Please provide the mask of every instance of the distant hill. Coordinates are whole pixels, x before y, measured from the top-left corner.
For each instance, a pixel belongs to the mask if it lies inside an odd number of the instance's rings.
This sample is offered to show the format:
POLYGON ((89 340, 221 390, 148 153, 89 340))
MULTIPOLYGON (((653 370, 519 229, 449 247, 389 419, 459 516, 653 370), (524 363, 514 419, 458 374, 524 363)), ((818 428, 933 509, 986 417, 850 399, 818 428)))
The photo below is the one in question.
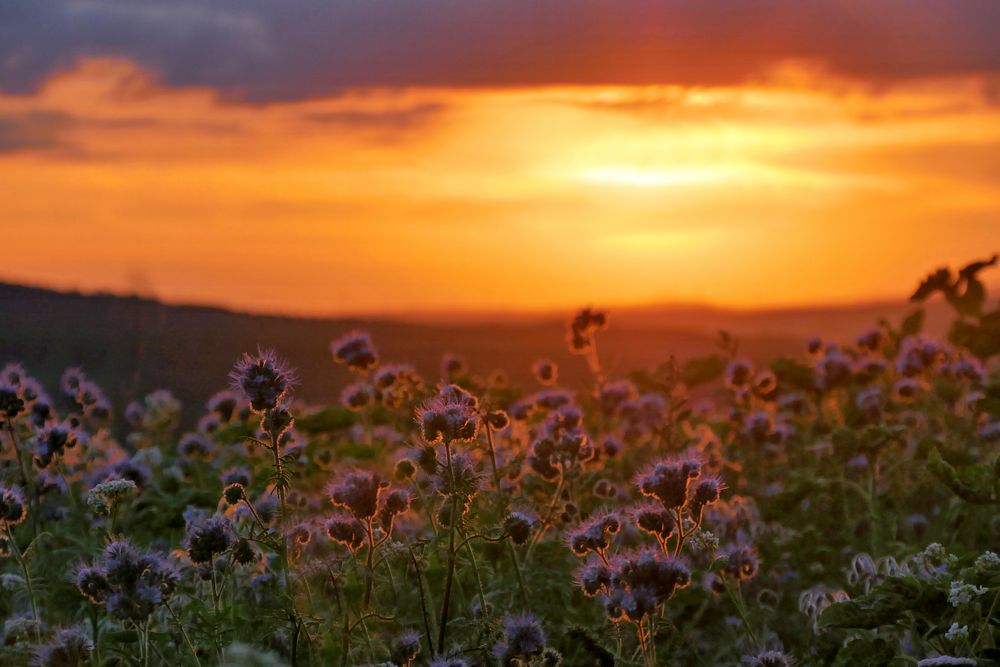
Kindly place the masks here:
MULTIPOLYGON (((332 363, 328 341, 354 328, 370 331, 384 361, 410 361, 428 379, 437 378, 442 353, 462 353, 477 374, 504 367, 513 383, 531 386, 530 365, 543 355, 558 361, 562 377, 569 386, 582 382, 586 374, 584 362, 565 351, 565 322, 570 315, 463 318, 449 322, 433 318, 375 319, 300 318, 239 313, 212 307, 167 305, 148 298, 68 293, 0 283, 0 362, 19 360, 53 391, 64 367, 79 365, 106 390, 120 412, 127 402, 159 387, 170 388, 185 404, 185 419, 196 419, 206 398, 227 384, 227 373, 239 355, 260 345, 274 347, 297 368, 302 382, 296 394, 309 401, 332 401, 350 378, 348 372, 332 363)), ((717 329, 726 329, 741 339, 743 353, 760 360, 801 350, 808 335, 820 333, 835 340, 847 340, 885 315, 895 322, 912 308, 906 303, 745 312, 693 306, 670 306, 621 309, 611 312, 611 327, 600 337, 600 352, 611 374, 652 366, 673 354, 682 358, 712 352, 717 329)), ((928 327, 941 331, 948 317, 943 306, 930 307, 928 327)))

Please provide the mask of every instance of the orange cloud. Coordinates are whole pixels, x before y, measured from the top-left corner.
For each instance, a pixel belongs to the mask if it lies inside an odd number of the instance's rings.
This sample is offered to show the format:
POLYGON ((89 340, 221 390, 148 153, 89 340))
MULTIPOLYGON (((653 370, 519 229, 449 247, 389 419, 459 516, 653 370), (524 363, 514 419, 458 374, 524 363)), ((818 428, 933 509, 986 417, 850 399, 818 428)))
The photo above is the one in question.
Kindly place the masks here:
POLYGON ((1000 140, 1000 110, 991 101, 988 78, 970 77, 924 81, 877 90, 790 66, 755 85, 354 89, 332 97, 254 106, 232 103, 210 88, 165 88, 149 73, 121 60, 90 60, 51 79, 36 94, 0 96, 0 225, 11 248, 0 272, 5 279, 88 289, 130 290, 139 274, 163 298, 296 313, 377 312, 431 308, 568 308, 583 301, 614 304, 672 300, 703 300, 740 307, 901 296, 929 266, 968 259, 1000 246, 997 145, 1000 140))

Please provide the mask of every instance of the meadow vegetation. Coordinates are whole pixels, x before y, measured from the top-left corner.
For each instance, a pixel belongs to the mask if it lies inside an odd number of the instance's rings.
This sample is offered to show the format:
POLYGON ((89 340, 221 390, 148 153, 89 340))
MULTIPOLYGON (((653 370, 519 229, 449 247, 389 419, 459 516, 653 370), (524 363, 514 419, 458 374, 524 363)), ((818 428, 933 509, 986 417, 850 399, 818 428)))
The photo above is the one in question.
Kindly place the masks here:
POLYGON ((984 665, 1000 659, 1000 450, 1000 311, 988 303, 981 275, 995 259, 931 274, 913 294, 914 310, 902 322, 877 322, 851 340, 810 339, 800 353, 757 366, 742 356, 738 339, 720 332, 717 352, 612 377, 603 367, 599 341, 613 321, 605 311, 583 308, 569 322, 564 342, 589 372, 586 383, 566 386, 552 360, 539 359, 533 368, 534 386, 512 387, 503 371, 474 372, 460 355, 446 355, 438 377, 423 377, 403 360, 382 359, 371 336, 355 330, 330 343, 331 360, 355 377, 335 405, 310 405, 296 399, 296 373, 274 349, 248 350, 205 407, 195 429, 182 433, 182 404, 165 388, 127 406, 113 406, 82 368, 68 368, 57 387, 44 387, 13 359, 0 373, 0 664, 44 667, 142 665, 588 666, 713 665, 984 665), (947 300, 956 316, 945 341, 922 334, 922 303, 932 297, 947 300), (113 424, 127 425, 127 438, 115 438, 113 424))

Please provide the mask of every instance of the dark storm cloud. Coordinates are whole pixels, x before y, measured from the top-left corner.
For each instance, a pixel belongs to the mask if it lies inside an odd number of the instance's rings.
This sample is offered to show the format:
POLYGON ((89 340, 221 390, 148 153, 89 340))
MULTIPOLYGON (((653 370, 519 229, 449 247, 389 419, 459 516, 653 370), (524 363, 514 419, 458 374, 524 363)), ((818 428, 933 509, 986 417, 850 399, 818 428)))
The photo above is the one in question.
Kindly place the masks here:
POLYGON ((879 84, 914 78, 1000 71, 1000 3, 995 0, 747 0, 495 0, 217 0, 153 2, 138 0, 0 0, 0 89, 10 92, 34 91, 49 75, 87 56, 127 57, 157 72, 168 86, 213 86, 229 99, 264 101, 313 97, 356 86, 500 86, 556 84, 736 83, 755 76, 782 60, 795 59, 817 63, 837 73, 879 84))

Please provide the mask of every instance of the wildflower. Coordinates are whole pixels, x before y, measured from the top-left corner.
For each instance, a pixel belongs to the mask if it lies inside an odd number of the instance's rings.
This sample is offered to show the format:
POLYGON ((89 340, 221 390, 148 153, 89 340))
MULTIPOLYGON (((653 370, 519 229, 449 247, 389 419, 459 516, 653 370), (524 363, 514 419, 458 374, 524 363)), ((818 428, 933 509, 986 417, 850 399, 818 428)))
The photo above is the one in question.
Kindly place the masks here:
POLYGON ((986 571, 1000 567, 1000 556, 991 551, 986 551, 976 559, 974 565, 977 570, 986 571))
POLYGON ((172 430, 179 423, 182 405, 168 389, 158 389, 147 395, 144 400, 145 411, 142 423, 144 429, 151 432, 158 432, 172 430))
POLYGON ((186 539, 186 550, 192 562, 196 564, 203 564, 211 562, 215 556, 228 550, 234 541, 231 526, 226 518, 218 515, 193 522, 188 527, 186 539))
POLYGON ((555 384, 558 378, 558 367, 555 362, 549 359, 542 359, 535 362, 532 366, 532 372, 536 380, 543 386, 551 386, 555 384))
POLYGON ((16 387, 8 384, 0 384, 0 422, 7 420, 13 420, 25 410, 25 404, 16 387))
POLYGON ((743 662, 750 667, 794 667, 795 661, 792 657, 780 651, 774 650, 765 650, 751 656, 745 656, 743 662))
POLYGON ((378 365, 378 355, 368 334, 360 332, 351 332, 330 343, 330 348, 335 362, 344 364, 351 370, 357 372, 364 372, 378 365))
POLYGON ((226 423, 230 422, 235 417, 240 404, 240 395, 231 390, 221 390, 212 395, 207 401, 206 406, 208 411, 217 415, 221 422, 226 423))
POLYGON ((611 583, 611 568, 601 560, 597 558, 592 557, 577 569, 574 579, 576 585, 581 588, 584 594, 589 597, 593 597, 602 591, 607 590, 611 583))
POLYGON ((608 317, 606 312, 598 311, 588 307, 580 310, 574 317, 570 323, 568 336, 569 350, 575 354, 587 354, 593 346, 593 333, 606 329, 608 324, 608 317))
POLYGON ((420 650, 421 641, 419 632, 412 630, 406 630, 395 638, 392 642, 390 648, 390 660, 394 665, 405 666, 410 665, 416 658, 420 650))
POLYGON ((753 379, 753 392, 762 397, 768 396, 776 390, 777 386, 777 379, 774 373, 768 368, 757 373, 753 379))
POLYGON ((701 472, 701 463, 695 459, 663 459, 653 464, 636 477, 636 484, 643 495, 653 497, 660 501, 665 508, 672 509, 680 508, 687 503, 688 495, 688 488, 691 481, 698 478, 701 472))
POLYGON ((259 350, 256 355, 245 353, 235 366, 230 376, 234 389, 242 392, 250 402, 251 409, 258 413, 273 409, 285 398, 295 381, 295 377, 285 361, 279 358, 273 350, 259 350))
POLYGON ((503 524, 504 531, 510 536, 512 542, 517 545, 524 545, 528 540, 532 530, 537 521, 536 517, 531 513, 526 511, 514 510, 508 515, 503 524))
POLYGON ((387 491, 381 494, 378 515, 379 524, 388 532, 391 528, 393 521, 395 517, 409 510, 411 501, 409 492, 404 489, 396 488, 387 491))
POLYGON ((327 490, 327 494, 334 505, 348 509, 357 519, 363 521, 374 517, 378 508, 379 494, 389 485, 375 473, 365 470, 354 470, 345 475, 341 480, 331 484, 327 490))
POLYGON ((233 484, 239 484, 244 487, 250 486, 251 480, 251 476, 250 471, 246 468, 236 467, 232 467, 222 471, 222 483, 226 486, 233 484))
POLYGON ((371 386, 364 382, 360 382, 346 386, 340 395, 340 401, 343 406, 354 412, 359 412, 363 410, 374 402, 374 394, 371 386))
POLYGON ((366 538, 365 528, 356 518, 344 512, 340 512, 333 515, 327 522, 326 531, 329 538, 333 541, 341 544, 353 552, 362 546, 366 538))
POLYGON ((124 479, 111 479, 97 485, 88 491, 86 498, 87 505, 95 515, 105 517, 110 516, 121 502, 135 491, 137 485, 132 480, 124 479))
POLYGON ((623 405, 638 398, 638 390, 633 383, 626 380, 605 383, 601 388, 599 398, 602 412, 608 416, 617 414, 623 405))
POLYGON ((63 628, 58 630, 52 641, 37 648, 35 653, 34 664, 38 667, 81 667, 88 664, 94 647, 91 638, 78 628, 63 628))
POLYGON ((445 353, 442 358, 441 365, 441 373, 442 377, 447 379, 468 374, 468 365, 463 356, 451 353, 445 353))
POLYGON ((237 505, 242 499, 246 497, 245 488, 242 484, 236 483, 235 482, 226 486, 223 491, 223 497, 228 505, 237 505))
POLYGON ((726 386, 734 390, 744 388, 749 384, 753 375, 753 367, 750 361, 743 359, 733 359, 727 363, 724 376, 726 386))
POLYGON ((872 420, 877 419, 881 416, 882 410, 882 390, 878 387, 871 387, 860 392, 855 396, 854 403, 859 410, 872 420))
POLYGON ((610 545, 610 538, 618 533, 621 527, 621 523, 617 514, 610 512, 594 514, 567 534, 566 541, 571 550, 579 557, 583 557, 592 551, 602 555, 610 545))
POLYGON ((206 460, 212 457, 215 448, 212 442, 202 434, 192 432, 184 435, 180 440, 178 444, 178 451, 181 456, 185 458, 192 459, 196 458, 206 460))
POLYGON ((655 613, 658 606, 670 598, 676 590, 688 586, 691 578, 688 567, 681 561, 667 556, 659 549, 644 548, 616 556, 611 563, 611 580, 608 593, 604 600, 605 610, 612 621, 628 620, 638 624, 648 615, 655 613))
POLYGON ((817 362, 817 382, 818 388, 827 391, 843 385, 850 379, 852 368, 851 359, 835 346, 828 346, 824 351, 822 356, 817 362))
POLYGON ((755 549, 752 545, 738 544, 733 544, 723 548, 721 555, 725 557, 723 568, 724 572, 734 578, 742 580, 753 578, 757 573, 759 566, 759 558, 755 549))
POLYGON ((77 568, 73 581, 80 593, 89 601, 94 604, 103 604, 111 591, 111 587, 104 569, 98 566, 90 565, 81 565, 77 568))
POLYGON ((667 540, 674 532, 676 528, 676 522, 673 515, 665 508, 660 503, 648 502, 632 509, 632 515, 639 529, 657 537, 661 542, 667 540))
POLYGON ((892 389, 893 400, 898 403, 907 404, 912 403, 919 394, 922 388, 921 383, 917 380, 913 378, 901 378, 894 383, 892 389))
POLYGON ((859 335, 855 340, 857 347, 863 350, 867 350, 873 352, 878 350, 882 343, 885 337, 885 331, 880 327, 873 327, 859 335))
POLYGON ((507 413, 502 410, 492 410, 486 415, 486 420, 490 427, 495 431, 501 431, 507 428, 510 423, 510 419, 507 413))
POLYGON ((546 638, 540 622, 535 616, 529 613, 514 616, 507 616, 503 619, 504 633, 504 638, 493 647, 493 654, 502 664, 506 664, 515 659, 526 662, 535 656, 540 655, 545 646, 546 638))
POLYGON ((948 598, 953 607, 958 607, 968 605, 977 597, 985 594, 989 591, 987 588, 966 583, 959 580, 951 581, 948 598))
POLYGON ((16 486, 6 486, 0 482, 0 528, 4 529, 15 526, 24 521, 27 515, 27 508, 24 496, 20 489, 16 486))
POLYGON ((235 543, 232 548, 231 554, 234 562, 243 565, 250 565, 258 561, 258 555, 251 542, 245 538, 240 538, 235 543))
POLYGON ((474 397, 455 385, 446 385, 439 390, 438 396, 428 400, 417 412, 417 420, 421 427, 424 439, 431 444, 442 442, 470 442, 475 440, 478 434, 479 420, 476 411, 479 402, 474 397))
POLYGON ((428 667, 469 667, 469 663, 462 658, 455 655, 440 655, 440 654, 433 657, 428 664, 428 667))
POLYGON ((760 409, 747 414, 744 420, 743 429, 744 434, 752 440, 758 443, 765 442, 774 429, 771 416, 766 410, 760 409))
POLYGON ((969 631, 968 626, 959 626, 957 622, 953 622, 946 633, 945 636, 948 641, 958 642, 969 638, 969 631))

